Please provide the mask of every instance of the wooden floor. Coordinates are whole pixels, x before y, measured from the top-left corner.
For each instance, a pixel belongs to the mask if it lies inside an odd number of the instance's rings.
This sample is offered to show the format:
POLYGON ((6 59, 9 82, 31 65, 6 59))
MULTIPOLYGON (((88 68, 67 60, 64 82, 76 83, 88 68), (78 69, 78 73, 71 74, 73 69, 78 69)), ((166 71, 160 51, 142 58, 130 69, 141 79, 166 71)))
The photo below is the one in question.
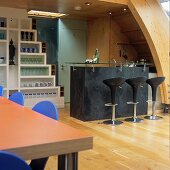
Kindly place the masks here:
MULTIPOLYGON (((114 127, 109 125, 99 124, 99 121, 95 122, 83 122, 73 118, 69 117, 69 105, 64 109, 59 109, 59 120, 73 127, 86 131, 88 131, 94 138, 94 145, 93 150, 83 151, 79 153, 79 170, 170 170, 170 115, 164 115, 162 120, 152 121, 148 120, 144 120, 144 122, 135 124, 133 123, 124 122, 124 124, 114 127)), ((53 170, 57 169, 57 157, 50 157, 45 170, 53 170)))

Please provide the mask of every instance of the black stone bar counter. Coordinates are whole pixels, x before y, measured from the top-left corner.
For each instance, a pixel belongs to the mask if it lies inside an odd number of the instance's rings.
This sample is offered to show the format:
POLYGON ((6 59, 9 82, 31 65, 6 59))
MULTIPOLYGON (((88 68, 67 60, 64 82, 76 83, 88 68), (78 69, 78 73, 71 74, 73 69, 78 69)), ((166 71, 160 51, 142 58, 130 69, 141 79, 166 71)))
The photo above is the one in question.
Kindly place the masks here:
MULTIPOLYGON (((123 77, 127 79, 142 76, 148 77, 148 73, 149 69, 147 66, 145 70, 141 67, 122 67, 122 69, 118 67, 89 67, 71 66, 71 71, 70 94, 70 116, 85 121, 105 119, 110 119, 112 111, 111 107, 106 107, 105 104, 110 102, 110 90, 103 82, 102 80, 117 77, 123 77)), ((116 96, 117 103, 116 110, 116 117, 126 117, 133 116, 133 105, 128 105, 127 102, 132 101, 132 88, 128 84, 124 83, 121 88, 118 89, 116 96)), ((148 100, 148 87, 146 83, 140 90, 138 99, 139 103, 137 105, 137 115, 142 115, 147 114, 147 109, 148 105, 146 101, 148 100)))

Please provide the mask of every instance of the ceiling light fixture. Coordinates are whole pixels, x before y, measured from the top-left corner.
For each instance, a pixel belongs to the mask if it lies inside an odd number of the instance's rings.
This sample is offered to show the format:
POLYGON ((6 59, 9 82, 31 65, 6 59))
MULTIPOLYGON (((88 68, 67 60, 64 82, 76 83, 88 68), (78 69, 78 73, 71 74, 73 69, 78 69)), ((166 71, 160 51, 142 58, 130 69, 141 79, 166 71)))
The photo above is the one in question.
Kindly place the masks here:
POLYGON ((67 14, 57 13, 49 12, 41 11, 32 10, 28 11, 28 16, 42 17, 51 18, 58 18, 64 16, 68 15, 67 14))
POLYGON ((88 2, 87 2, 84 4, 88 6, 92 5, 92 3, 88 2))
POLYGON ((125 8, 122 10, 126 11, 128 9, 125 8))

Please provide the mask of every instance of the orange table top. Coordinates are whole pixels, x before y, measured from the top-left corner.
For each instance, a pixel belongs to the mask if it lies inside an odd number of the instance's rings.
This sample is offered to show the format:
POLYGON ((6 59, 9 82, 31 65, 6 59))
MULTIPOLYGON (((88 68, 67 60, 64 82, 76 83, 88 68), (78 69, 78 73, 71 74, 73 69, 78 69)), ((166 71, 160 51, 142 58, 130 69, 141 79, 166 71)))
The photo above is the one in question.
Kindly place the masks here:
POLYGON ((15 153, 19 155, 25 159, 33 159, 52 155, 56 155, 69 153, 81 151, 82 150, 91 149, 93 144, 93 137, 84 132, 71 127, 61 122, 52 119, 42 115, 25 107, 21 106, 6 99, 0 96, 0 150, 4 150, 9 151, 15 153))

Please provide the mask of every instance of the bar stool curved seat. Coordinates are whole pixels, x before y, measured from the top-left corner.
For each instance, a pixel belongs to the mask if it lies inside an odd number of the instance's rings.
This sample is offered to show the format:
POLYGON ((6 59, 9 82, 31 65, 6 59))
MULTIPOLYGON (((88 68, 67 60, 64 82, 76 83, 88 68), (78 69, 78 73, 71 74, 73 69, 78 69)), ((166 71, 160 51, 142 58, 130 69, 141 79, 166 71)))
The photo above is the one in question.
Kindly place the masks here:
POLYGON ((163 83, 165 79, 165 77, 154 77, 156 78, 151 78, 146 80, 146 83, 150 85, 152 90, 152 114, 149 116, 145 116, 146 119, 155 120, 161 119, 163 117, 159 116, 156 116, 155 113, 155 107, 157 94, 156 96, 157 92, 157 90, 159 86, 159 85, 163 83))
POLYGON ((119 78, 114 78, 103 80, 103 83, 109 87, 111 92, 111 103, 104 104, 106 105, 104 106, 108 106, 112 107, 112 119, 107 121, 102 122, 106 124, 118 125, 122 123, 124 123, 115 119, 115 116, 116 104, 117 106, 116 101, 116 92, 119 87, 124 83, 126 79, 121 77, 117 77, 119 78))
POLYGON ((134 113, 133 117, 125 119, 126 121, 135 122, 133 123, 140 122, 144 119, 137 118, 136 108, 138 103, 137 100, 138 95, 139 91, 139 90, 146 81, 146 77, 137 77, 135 78, 127 79, 126 82, 128 84, 132 87, 133 93, 133 101, 131 102, 127 102, 127 104, 133 104, 134 106, 134 113))

